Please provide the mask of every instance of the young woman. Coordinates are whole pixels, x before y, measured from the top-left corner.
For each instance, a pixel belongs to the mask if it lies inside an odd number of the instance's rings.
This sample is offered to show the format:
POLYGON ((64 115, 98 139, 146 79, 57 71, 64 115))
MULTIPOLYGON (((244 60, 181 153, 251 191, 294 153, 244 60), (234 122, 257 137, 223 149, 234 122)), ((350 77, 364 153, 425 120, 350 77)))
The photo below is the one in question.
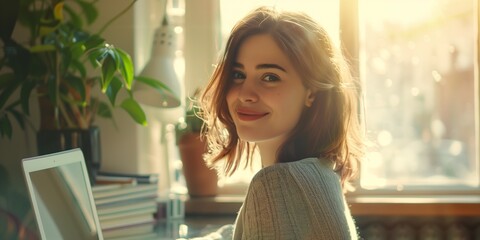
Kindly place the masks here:
POLYGON ((341 52, 335 48, 325 30, 307 15, 291 12, 279 12, 270 8, 262 7, 250 13, 234 27, 228 40, 225 52, 218 64, 209 83, 205 89, 201 100, 203 115, 206 121, 204 132, 209 144, 207 159, 212 163, 225 160, 225 170, 228 175, 252 161, 253 152, 258 150, 261 158, 262 168, 253 178, 235 224, 233 239, 357 239, 356 228, 343 194, 347 189, 360 159, 363 155, 363 140, 357 112, 358 86, 351 76, 341 52))

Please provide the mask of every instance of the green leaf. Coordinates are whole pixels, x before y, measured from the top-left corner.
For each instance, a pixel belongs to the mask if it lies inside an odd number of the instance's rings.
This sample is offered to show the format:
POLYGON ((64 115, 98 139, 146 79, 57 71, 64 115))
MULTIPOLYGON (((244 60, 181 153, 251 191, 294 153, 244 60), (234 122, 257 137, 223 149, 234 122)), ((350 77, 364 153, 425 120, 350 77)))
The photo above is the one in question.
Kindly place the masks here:
POLYGON ((85 78, 87 73, 86 74, 86 69, 84 64, 81 62, 75 59, 73 59, 70 65, 71 65, 71 67, 79 72, 81 77, 84 78, 85 78))
POLYGON ((138 82, 145 84, 149 85, 148 86, 152 87, 162 93, 164 92, 162 91, 167 91, 171 93, 173 93, 171 89, 166 85, 160 81, 152 78, 141 76, 136 76, 135 78, 137 81, 138 82))
POLYGON ((132 61, 130 55, 124 51, 118 48, 115 48, 115 52, 119 55, 119 59, 120 63, 119 68, 121 74, 125 80, 125 84, 127 89, 130 90, 132 86, 134 69, 132 61))
POLYGON ((103 48, 97 48, 93 50, 88 54, 88 58, 90 62, 95 68, 101 66, 101 61, 102 61, 104 57, 105 51, 103 48))
POLYGON ((10 112, 14 117, 18 123, 21 128, 24 129, 25 129, 25 124, 24 115, 18 111, 14 109, 9 109, 10 112))
POLYGON ((77 2, 81 8, 84 15, 87 20, 88 25, 92 24, 97 18, 98 16, 98 11, 92 3, 90 2, 85 1, 77 0, 77 2))
POLYGON ((147 124, 146 117, 144 112, 140 105, 133 99, 131 98, 127 98, 122 102, 121 107, 122 108, 138 123, 144 126, 148 125, 147 124))
POLYGON ((55 51, 56 49, 54 45, 34 45, 36 46, 32 46, 29 50, 31 51, 29 52, 35 53, 46 52, 55 51))
POLYGON ((13 95, 14 91, 19 87, 20 83, 21 82, 16 81, 12 81, 7 85, 6 85, 0 93, 0 108, 1 110, 9 98, 13 95))
POLYGON ((7 136, 10 140, 12 136, 12 127, 9 119, 7 115, 2 116, 4 117, 0 117, 0 136, 7 136))
POLYGON ((86 50, 89 50, 95 48, 100 48, 104 46, 105 42, 105 40, 101 37, 97 35, 91 35, 87 40, 85 43, 86 50))
POLYGON ((109 99, 113 107, 114 105, 115 107, 116 97, 119 91, 122 87, 122 83, 120 79, 116 76, 114 76, 111 82, 107 88, 106 94, 109 99))
POLYGON ((110 54, 108 54, 105 58, 102 63, 102 92, 104 92, 105 93, 107 89, 111 82, 116 70, 116 66, 114 57, 110 54))
POLYGON ((64 7, 65 12, 69 15, 68 19, 71 24, 80 29, 83 28, 83 22, 81 18, 69 5, 65 4, 64 7))
POLYGON ((81 57, 84 53, 86 49, 85 44, 81 42, 77 42, 71 45, 69 50, 71 53, 73 59, 77 59, 81 57))
POLYGON ((98 106, 97 115, 104 118, 113 118, 113 115, 110 106, 104 102, 100 101, 98 106))
POLYGON ((114 129, 118 129, 118 126, 113 116, 110 106, 106 103, 102 101, 98 101, 98 104, 97 115, 104 118, 109 119, 111 120, 113 125, 116 128, 114 129))

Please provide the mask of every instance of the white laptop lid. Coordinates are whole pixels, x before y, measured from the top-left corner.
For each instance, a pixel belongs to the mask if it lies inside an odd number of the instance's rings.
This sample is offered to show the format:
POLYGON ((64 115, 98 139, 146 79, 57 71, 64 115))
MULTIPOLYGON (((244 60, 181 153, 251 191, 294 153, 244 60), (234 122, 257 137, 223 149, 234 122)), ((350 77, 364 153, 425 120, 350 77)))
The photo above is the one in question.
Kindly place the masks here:
POLYGON ((39 230, 42 239, 95 240, 102 240, 103 238, 98 218, 85 163, 83 153, 79 148, 51 154, 23 159, 22 163, 25 177, 39 230))

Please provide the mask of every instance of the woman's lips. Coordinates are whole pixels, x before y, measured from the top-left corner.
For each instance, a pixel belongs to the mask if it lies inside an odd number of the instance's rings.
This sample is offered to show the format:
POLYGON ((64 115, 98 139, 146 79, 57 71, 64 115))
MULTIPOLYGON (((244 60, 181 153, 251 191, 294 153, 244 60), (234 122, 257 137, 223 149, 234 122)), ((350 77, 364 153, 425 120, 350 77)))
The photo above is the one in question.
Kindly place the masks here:
POLYGON ((262 112, 258 112, 250 110, 242 109, 237 109, 237 115, 240 120, 245 121, 254 121, 259 119, 269 114, 268 113, 262 112))

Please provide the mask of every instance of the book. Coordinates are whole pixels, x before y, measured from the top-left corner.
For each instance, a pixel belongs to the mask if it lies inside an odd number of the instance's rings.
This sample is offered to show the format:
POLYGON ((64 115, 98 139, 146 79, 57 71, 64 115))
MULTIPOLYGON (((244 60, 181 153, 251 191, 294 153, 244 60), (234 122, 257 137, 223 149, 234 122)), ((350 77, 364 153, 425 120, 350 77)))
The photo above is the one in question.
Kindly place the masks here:
POLYGON ((104 177, 106 178, 111 177, 115 177, 121 179, 121 178, 128 179, 134 179, 139 183, 158 183, 159 178, 158 174, 141 174, 127 173, 109 172, 105 171, 101 171, 96 175, 99 177, 104 177))
POLYGON ((151 209, 155 209, 156 212, 157 210, 157 205, 156 201, 152 198, 147 198, 143 199, 130 201, 120 202, 105 205, 97 207, 97 213, 99 217, 117 214, 122 214, 126 212, 130 212, 135 211, 139 209, 144 209, 146 208, 151 209))
POLYGON ((96 206, 101 228, 105 239, 123 239, 134 238, 146 234, 145 237, 154 232, 154 226, 157 221, 156 216, 158 213, 158 206, 157 202, 158 196, 158 183, 153 180, 145 181, 138 181, 137 178, 126 176, 106 176, 98 175, 96 181, 97 184, 92 187, 92 193, 96 206))
POLYGON ((94 191, 92 191, 93 197, 97 199, 101 199, 105 198, 112 197, 129 194, 133 194, 141 192, 152 192, 156 193, 156 190, 158 190, 158 185, 154 184, 123 184, 121 185, 113 186, 110 188, 103 189, 102 191, 98 191, 98 188, 94 191))
POLYGON ((94 200, 97 206, 105 204, 136 199, 143 199, 156 197, 158 194, 158 184, 115 184, 115 186, 107 187, 101 187, 96 185, 92 187, 92 192, 94 200), (105 188, 100 190, 97 188, 105 188))
POLYGON ((116 183, 120 184, 124 183, 125 184, 131 183, 132 184, 136 184, 137 182, 138 181, 134 178, 128 177, 123 177, 105 176, 96 176, 95 179, 95 185, 118 184, 116 183))
POLYGON ((103 192, 120 188, 123 186, 124 187, 129 186, 133 186, 137 185, 137 183, 132 181, 130 182, 110 182, 101 184, 97 184, 93 186, 92 187, 92 193, 99 192, 103 192))
POLYGON ((151 223, 156 221, 155 217, 154 217, 153 213, 149 212, 145 213, 136 214, 131 216, 118 218, 113 218, 104 220, 100 220, 100 225, 102 229, 102 230, 106 230, 114 228, 124 227, 137 225, 140 224, 151 223))
POLYGON ((146 206, 148 207, 137 208, 133 208, 128 210, 115 212, 114 213, 106 214, 99 215, 99 220, 102 221, 107 221, 112 219, 125 218, 126 218, 140 214, 150 214, 153 216, 156 212, 157 214, 157 206, 146 206))

